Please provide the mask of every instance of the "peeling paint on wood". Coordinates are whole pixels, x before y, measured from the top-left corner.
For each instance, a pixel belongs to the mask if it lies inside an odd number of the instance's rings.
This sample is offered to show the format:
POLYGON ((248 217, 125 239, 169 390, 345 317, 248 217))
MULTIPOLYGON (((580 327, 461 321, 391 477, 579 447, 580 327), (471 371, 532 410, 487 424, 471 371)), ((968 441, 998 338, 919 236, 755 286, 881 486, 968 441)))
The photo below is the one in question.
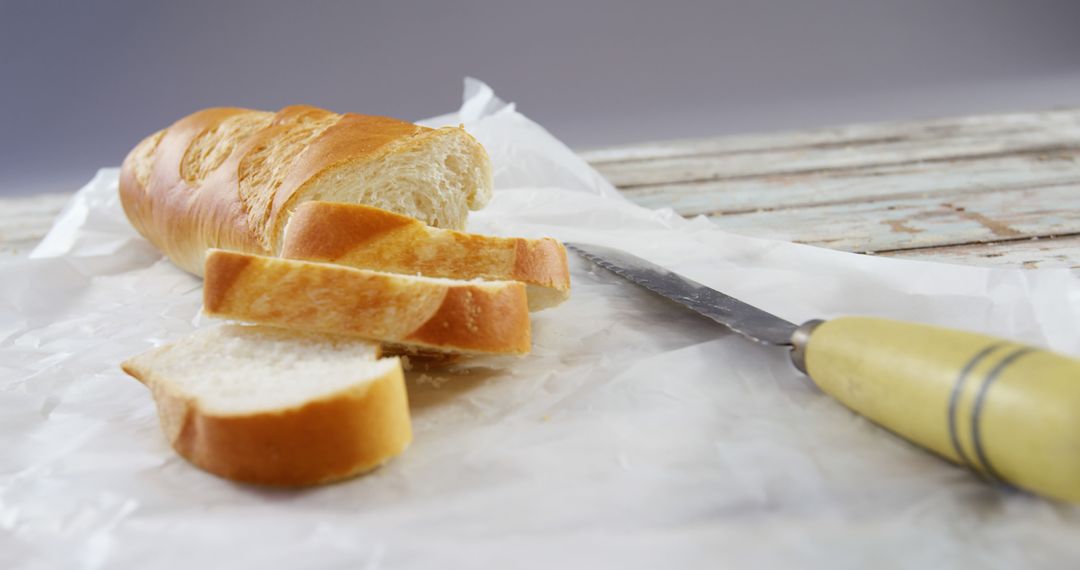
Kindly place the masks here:
POLYGON ((917 234, 923 232, 924 230, 908 226, 904 220, 883 220, 882 222, 890 227, 892 231, 902 233, 917 234))
POLYGON ((784 150, 813 152, 830 148, 845 148, 858 149, 870 146, 912 141, 935 145, 935 141, 956 139, 1009 140, 1040 132, 1044 139, 1055 143, 1063 139, 1055 133, 1062 128, 1073 130, 1080 124, 1080 108, 1061 110, 970 116, 929 120, 860 124, 803 131, 650 142, 588 150, 581 153, 586 160, 599 167, 609 163, 642 161, 714 154, 735 154, 752 152, 784 150))
POLYGON ((647 143, 585 152, 584 156, 636 202, 650 208, 668 207, 685 216, 706 215, 728 230, 858 252, 885 252, 889 255, 1020 267, 1071 266, 1080 256, 1077 239, 1057 237, 1080 234, 1080 108, 1068 110, 843 127, 806 132, 647 143), (1028 238, 1039 238, 1039 248, 1022 246, 1028 238), (1024 256, 1008 255, 1012 247, 1024 251, 1024 256))
POLYGON ((859 202, 891 198, 939 196, 944 201, 954 196, 1003 189, 1014 189, 1073 184, 1080 188, 1080 163, 1040 162, 1027 157, 1002 159, 951 164, 945 163, 910 165, 902 167, 877 167, 864 170, 824 171, 811 174, 761 177, 736 181, 678 184, 623 190, 628 198, 648 207, 671 207, 684 215, 741 213, 762 210, 789 209, 818 205, 859 202))
POLYGON ((1080 206, 1062 209, 1061 204, 1075 203, 1080 194, 1080 188, 1070 185, 1033 189, 992 191, 955 197, 950 203, 935 197, 919 197, 837 204, 713 217, 713 221, 724 229, 755 236, 807 243, 854 252, 873 252, 932 247, 978 242, 982 243, 1028 237, 1049 238, 1056 235, 1080 234, 1080 206))
POLYGON ((954 164, 967 161, 988 161, 1012 157, 1028 157, 1034 161, 1075 161, 1080 148, 1080 126, 1059 143, 1046 143, 1044 139, 1010 145, 996 141, 974 141, 951 145, 930 145, 922 141, 891 145, 887 148, 855 148, 827 149, 816 153, 783 151, 714 156, 701 156, 601 165, 600 172, 615 184, 628 189, 674 183, 720 181, 779 175, 802 176, 827 171, 860 170, 885 167, 900 167, 919 164, 939 163, 954 164))
POLYGON ((1011 238, 1024 237, 1024 233, 1015 229, 1000 221, 991 218, 981 213, 967 210, 967 208, 947 203, 943 203, 942 207, 952 209, 960 217, 978 223, 990 231, 996 236, 1002 238, 1011 238))
POLYGON ((879 255, 972 265, 988 266, 1039 268, 1051 268, 1055 267, 1072 268, 1080 275, 1080 235, 1050 239, 1028 239, 977 244, 967 244, 879 253, 879 255))
POLYGON ((70 194, 42 194, 40 195, 16 198, 0 199, 0 260, 15 256, 23 256, 31 250, 47 232, 56 216, 70 197, 70 194))

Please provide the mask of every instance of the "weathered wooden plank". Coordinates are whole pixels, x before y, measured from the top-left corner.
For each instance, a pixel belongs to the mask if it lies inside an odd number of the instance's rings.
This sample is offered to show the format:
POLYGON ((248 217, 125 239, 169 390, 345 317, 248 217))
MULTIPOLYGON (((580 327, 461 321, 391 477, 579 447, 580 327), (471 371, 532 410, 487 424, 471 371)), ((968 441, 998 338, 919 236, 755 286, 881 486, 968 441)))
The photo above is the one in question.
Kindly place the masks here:
POLYGON ((992 139, 1026 136, 1036 133, 1052 133, 1062 125, 1076 125, 1080 117, 1080 108, 1061 110, 973 116, 929 120, 860 124, 802 131, 648 142, 580 151, 584 158, 598 168, 610 163, 653 160, 669 158, 784 150, 813 152, 822 149, 864 146, 904 141, 923 141, 928 144, 953 138, 992 139))
POLYGON ((740 180, 753 177, 794 176, 836 171, 859 171, 885 166, 898 166, 934 162, 952 164, 967 160, 990 160, 1014 157, 1030 157, 1034 159, 1054 159, 1062 155, 1074 157, 1080 149, 1080 125, 1071 132, 1062 134, 1057 142, 1050 142, 1044 132, 1037 137, 998 139, 954 139, 927 146, 922 140, 815 150, 775 151, 747 154, 682 158, 600 165, 600 172, 615 185, 626 190, 674 183, 740 180))
POLYGON ((836 204, 804 208, 717 216, 711 218, 720 226, 731 231, 769 238, 807 243, 849 251, 866 252, 933 247, 973 243, 1080 234, 1080 208, 1062 208, 1061 204, 1073 204, 1080 189, 1072 185, 1014 190, 994 191, 954 196, 909 197, 868 202, 836 204))
POLYGON ((979 243, 886 252, 879 252, 878 255, 982 266, 1037 268, 1064 267, 1073 268, 1080 272, 1080 235, 1053 239, 1028 239, 988 243, 983 244, 979 243))
POLYGON ((55 218, 72 194, 58 193, 3 199, 0 203, 0 252, 8 254, 22 254, 29 250, 47 233, 55 218))
POLYGON ((712 214, 716 222, 736 231, 857 251, 897 249, 886 255, 957 260, 968 258, 982 265, 1072 266, 1077 255, 1073 238, 1025 241, 1021 238, 1075 232, 1075 212, 1080 211, 1080 108, 1054 112, 1016 114, 909 123, 862 125, 798 133, 648 143, 585 153, 586 158, 618 184, 629 198, 648 207, 671 207, 683 215, 712 214), (1036 204, 1053 204, 1048 208, 1015 207, 1004 216, 1008 199, 1029 195, 1036 204), (1001 196, 981 198, 967 196, 1005 191, 1001 196))
MULTIPOLYGON (((637 203, 650 208, 670 207, 684 215, 741 213, 761 210, 794 209, 810 206, 909 197, 978 193, 993 189, 1018 189, 1043 186, 1076 184, 1080 189, 1080 150, 1050 157, 1025 155, 956 162, 938 162, 883 166, 861 169, 834 170, 723 181, 690 183, 622 190, 626 196, 637 203)), ((1080 191, 1066 203, 1080 207, 1080 191)))
POLYGON ((17 258, 26 258, 36 245, 40 242, 40 239, 31 239, 33 240, 7 241, 0 243, 0 262, 6 259, 17 258))

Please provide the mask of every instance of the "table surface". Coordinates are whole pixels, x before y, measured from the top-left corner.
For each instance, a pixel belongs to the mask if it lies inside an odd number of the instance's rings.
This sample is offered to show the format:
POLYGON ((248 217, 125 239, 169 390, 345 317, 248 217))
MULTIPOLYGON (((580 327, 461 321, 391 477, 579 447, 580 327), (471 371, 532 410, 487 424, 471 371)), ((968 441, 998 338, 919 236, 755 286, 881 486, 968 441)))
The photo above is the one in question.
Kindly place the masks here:
MULTIPOLYGON (((1034 267, 1069 267, 1080 273, 1080 108, 1049 111, 964 117, 939 120, 858 125, 798 132, 652 142, 584 151, 580 154, 636 203, 652 208, 670 207, 684 216, 706 215, 724 229, 750 235, 794 241, 853 252, 990 266, 1034 267)), ((0 258, 25 255, 46 231, 69 195, 50 194, 0 200, 0 258)))

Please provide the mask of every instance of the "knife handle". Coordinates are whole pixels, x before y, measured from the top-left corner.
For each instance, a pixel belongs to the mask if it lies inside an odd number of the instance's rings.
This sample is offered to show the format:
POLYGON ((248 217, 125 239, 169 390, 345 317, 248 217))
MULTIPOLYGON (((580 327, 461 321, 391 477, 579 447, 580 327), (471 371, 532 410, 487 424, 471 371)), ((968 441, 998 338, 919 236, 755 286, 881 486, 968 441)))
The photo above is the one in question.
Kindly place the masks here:
POLYGON ((1006 483, 1052 498, 1080 503, 1080 361, 1051 352, 988 336, 925 325, 874 318, 846 317, 801 327, 810 333, 796 342, 808 374, 820 388, 850 408, 886 428, 954 462, 973 469, 992 481, 1006 483))

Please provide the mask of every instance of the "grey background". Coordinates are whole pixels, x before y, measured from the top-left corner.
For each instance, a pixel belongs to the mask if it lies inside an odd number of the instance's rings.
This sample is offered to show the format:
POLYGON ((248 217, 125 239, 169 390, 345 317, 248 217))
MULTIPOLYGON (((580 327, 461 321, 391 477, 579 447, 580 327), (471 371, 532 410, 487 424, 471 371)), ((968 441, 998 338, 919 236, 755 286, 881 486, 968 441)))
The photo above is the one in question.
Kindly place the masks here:
POLYGON ((220 104, 272 109, 298 101, 334 109, 417 119, 457 108, 463 75, 477 76, 574 147, 582 148, 645 140, 812 127, 843 123, 1080 105, 1080 2, 1073 0, 862 0, 769 0, 717 2, 611 0, 589 1, 346 2, 194 1, 65 2, 0 0, 0 195, 75 190, 100 166, 116 165, 140 138, 196 109, 220 104))

